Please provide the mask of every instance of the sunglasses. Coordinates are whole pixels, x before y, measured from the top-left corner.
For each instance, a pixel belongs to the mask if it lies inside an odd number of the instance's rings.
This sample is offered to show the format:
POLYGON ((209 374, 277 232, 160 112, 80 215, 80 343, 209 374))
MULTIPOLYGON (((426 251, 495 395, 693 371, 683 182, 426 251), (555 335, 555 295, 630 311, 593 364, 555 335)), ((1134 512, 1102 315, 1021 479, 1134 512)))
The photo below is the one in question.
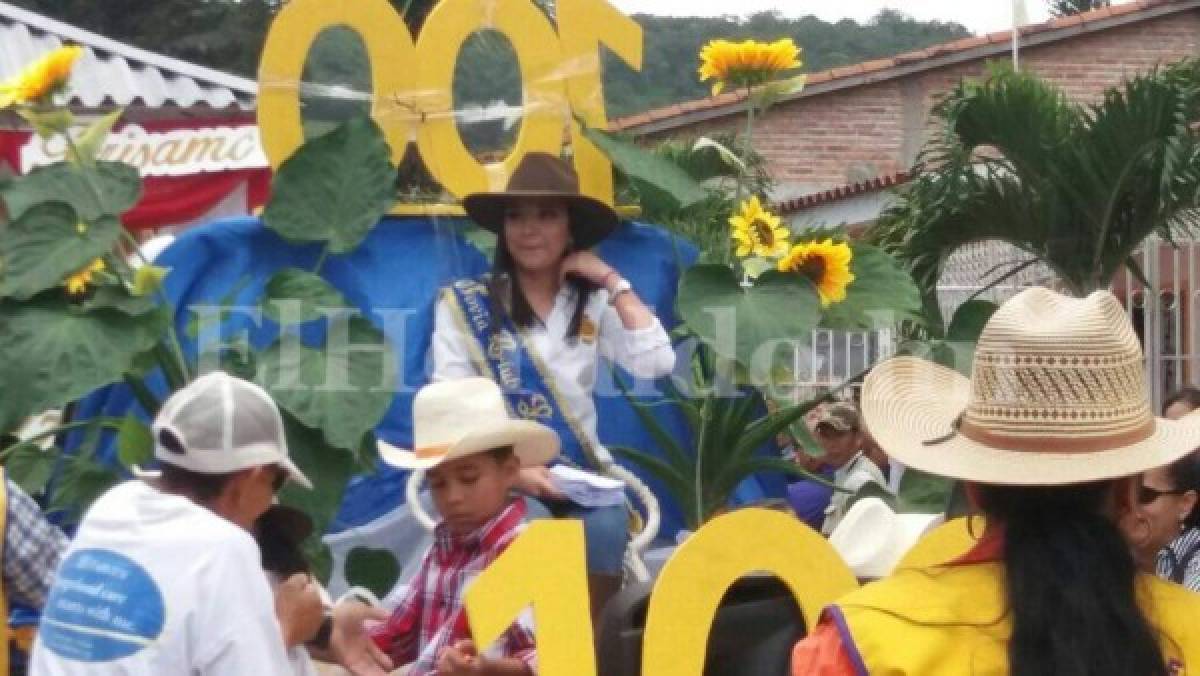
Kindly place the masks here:
POLYGON ((1162 490, 1139 484, 1137 497, 1140 504, 1146 505, 1154 502, 1164 495, 1182 495, 1188 491, 1184 489, 1178 489, 1162 490))

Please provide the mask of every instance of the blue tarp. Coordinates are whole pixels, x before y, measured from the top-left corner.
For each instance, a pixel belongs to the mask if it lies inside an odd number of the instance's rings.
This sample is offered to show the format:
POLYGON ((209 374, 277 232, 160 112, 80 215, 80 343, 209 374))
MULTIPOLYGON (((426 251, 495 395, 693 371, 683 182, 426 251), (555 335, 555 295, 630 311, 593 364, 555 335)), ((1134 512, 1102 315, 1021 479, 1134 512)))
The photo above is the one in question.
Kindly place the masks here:
MULTIPOLYGON (((320 274, 382 329, 381 311, 404 316, 401 330, 393 320, 385 329, 400 359, 399 391, 376 431, 378 436, 402 447, 411 443, 411 405, 416 389, 427 381, 434 306, 439 288, 455 278, 478 276, 489 268, 482 254, 459 235, 458 225, 449 219, 389 218, 382 220, 358 249, 347 255, 328 257, 320 274)), ((315 268, 320 247, 292 245, 282 240, 253 217, 218 221, 186 232, 158 258, 157 264, 171 268, 164 289, 177 308, 176 327, 189 359, 196 359, 196 340, 189 336, 190 308, 223 304, 252 307, 258 304, 267 280, 283 267, 315 268)), ((630 279, 642 298, 654 308, 669 330, 674 324, 674 299, 680 270, 695 262, 696 248, 653 226, 628 222, 598 247, 597 253, 630 279)), ((381 466, 377 474, 353 478, 330 532, 364 524, 396 508, 403 500, 404 473, 381 466)), ((597 397, 601 441, 610 446, 621 445, 655 452, 655 447, 627 401, 621 395, 597 397)), ((266 318, 260 321, 246 313, 234 313, 225 319, 218 338, 226 343, 244 334, 255 347, 267 346, 278 337, 278 326, 266 318)), ((97 415, 122 416, 136 407, 126 386, 107 387, 79 403, 76 420, 97 415)), ((740 501, 783 495, 782 481, 750 481, 739 489, 740 501)), ((653 479, 630 467, 648 480, 664 504, 663 534, 675 533, 682 523, 677 509, 653 479)), ((687 437, 685 422, 672 406, 655 407, 659 419, 680 439, 687 437)), ((97 457, 117 465, 111 432, 102 439, 97 457)), ((151 385, 161 393, 166 389, 161 380, 151 385)), ((68 449, 80 442, 78 435, 68 441, 68 449)), ((680 363, 678 372, 686 375, 688 365, 680 363)))

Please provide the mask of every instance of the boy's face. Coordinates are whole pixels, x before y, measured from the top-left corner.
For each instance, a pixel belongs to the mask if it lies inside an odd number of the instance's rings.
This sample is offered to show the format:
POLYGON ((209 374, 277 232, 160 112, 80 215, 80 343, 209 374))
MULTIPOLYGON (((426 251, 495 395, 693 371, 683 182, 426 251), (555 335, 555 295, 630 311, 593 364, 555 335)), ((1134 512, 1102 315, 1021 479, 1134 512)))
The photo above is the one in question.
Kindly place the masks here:
POLYGON ((443 520, 452 533, 459 535, 467 534, 479 528, 498 514, 507 505, 509 493, 516 483, 520 467, 518 459, 511 455, 499 461, 491 453, 478 453, 470 456, 449 461, 428 471, 427 478, 435 505, 443 520))

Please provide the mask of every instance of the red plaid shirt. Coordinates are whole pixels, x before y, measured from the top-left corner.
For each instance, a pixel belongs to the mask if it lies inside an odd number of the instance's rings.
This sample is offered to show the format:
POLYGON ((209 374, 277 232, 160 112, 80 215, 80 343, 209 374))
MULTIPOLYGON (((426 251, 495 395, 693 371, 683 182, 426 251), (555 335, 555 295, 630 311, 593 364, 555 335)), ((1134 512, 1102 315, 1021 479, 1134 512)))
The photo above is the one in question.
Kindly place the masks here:
MULTIPOLYGON (((372 630, 371 635, 376 644, 393 659, 398 666, 412 663, 412 676, 431 676, 435 674, 437 658, 442 650, 471 637, 463 601, 465 590, 482 571, 503 552, 522 530, 526 507, 523 498, 517 498, 499 514, 476 531, 464 536, 453 536, 442 523, 434 530, 434 543, 427 552, 404 597, 387 622, 372 630)), ((532 626, 519 620, 511 625, 486 655, 521 659, 536 673, 536 655, 532 626)))

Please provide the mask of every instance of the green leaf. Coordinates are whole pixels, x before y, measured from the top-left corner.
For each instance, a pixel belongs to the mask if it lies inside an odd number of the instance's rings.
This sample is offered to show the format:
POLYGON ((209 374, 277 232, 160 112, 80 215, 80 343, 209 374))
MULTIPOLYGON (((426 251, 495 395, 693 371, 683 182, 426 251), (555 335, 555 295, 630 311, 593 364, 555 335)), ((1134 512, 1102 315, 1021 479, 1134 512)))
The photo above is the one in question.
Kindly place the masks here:
POLYGON ((263 214, 264 224, 288 240, 295 242, 328 242, 330 253, 339 254, 354 250, 394 203, 396 171, 390 161, 390 152, 382 132, 370 118, 358 117, 349 120, 330 133, 308 141, 280 167, 272 183, 272 197, 263 214))
POLYGON ((36 134, 43 139, 50 139, 57 135, 64 134, 74 124, 74 115, 67 109, 55 109, 42 111, 25 108, 18 108, 15 112, 33 127, 36 134))
POLYGON ((276 273, 266 285, 263 306, 265 315, 275 321, 288 325, 303 323, 327 316, 321 309, 344 308, 347 304, 340 292, 318 275, 294 268, 287 268, 276 273))
POLYGON ((63 472, 56 484, 56 488, 48 511, 64 513, 64 522, 68 525, 74 525, 91 504, 104 493, 122 480, 115 471, 99 463, 89 453, 70 457, 64 464, 63 472))
POLYGON ((341 449, 330 446, 324 439, 320 431, 303 425, 291 415, 285 412, 283 418, 290 457, 313 483, 313 489, 309 490, 291 482, 286 483, 279 495, 281 503, 301 510, 313 520, 315 535, 323 534, 339 509, 346 486, 353 472, 354 462, 353 456, 341 449))
POLYGON ((86 310, 101 309, 112 309, 131 316, 143 316, 159 308, 159 304, 153 296, 135 296, 123 287, 112 285, 104 285, 97 288, 94 293, 83 305, 86 310))
POLYGON ((112 309, 98 309, 85 312, 58 296, 47 294, 28 302, 0 301, 0 392, 20 393, 20 396, 0 396, 0 429, 12 429, 26 416, 39 411, 59 407, 100 387, 120 380, 123 374, 131 369, 136 357, 156 345, 165 327, 165 313, 153 313, 135 318, 112 309))
POLYGON ((893 326, 901 321, 919 318, 922 306, 920 293, 910 274, 894 258, 878 248, 867 244, 854 243, 851 267, 855 280, 848 286, 846 300, 831 305, 825 309, 822 325, 831 328, 849 330, 885 328, 893 326))
POLYGON ((753 89, 751 95, 751 103, 761 114, 766 112, 770 107, 788 97, 802 91, 807 83, 807 76, 803 74, 783 80, 774 81, 753 89))
POLYGON ((123 114, 125 109, 117 109, 98 119, 88 126, 80 136, 74 140, 79 157, 75 160, 88 165, 94 163, 112 129, 123 114))
POLYGON ((117 436, 118 458, 125 468, 130 468, 134 466, 143 465, 153 458, 154 441, 151 431, 146 425, 133 414, 129 414, 123 419, 117 436))
POLYGON ((615 167, 625 174, 650 184, 673 198, 681 208, 693 205, 707 198, 709 193, 676 164, 639 145, 634 141, 622 139, 612 134, 588 127, 581 122, 582 134, 609 157, 615 167))
POLYGON ((953 341, 976 342, 987 322, 998 308, 997 304, 990 301, 976 299, 963 304, 955 311, 946 335, 946 340, 953 341))
POLYGON ((627 447, 615 446, 609 448, 616 456, 624 458, 640 467, 663 483, 667 491, 676 499, 686 519, 694 513, 694 507, 696 500, 695 488, 692 473, 684 473, 656 456, 627 447))
POLYGON ((50 478, 57 458, 61 452, 56 449, 44 451, 34 443, 20 444, 11 451, 4 463, 6 477, 12 480, 28 494, 36 496, 41 494, 50 478))
POLYGON ((680 283, 677 306, 681 318, 701 339, 723 357, 733 359, 751 371, 751 376, 757 378, 769 373, 773 354, 762 350, 769 344, 776 348, 779 341, 808 341, 819 318, 819 301, 811 284, 800 276, 770 271, 763 273, 750 288, 741 286, 731 270, 725 265, 706 264, 694 266, 684 273, 680 283))
POLYGON ((256 382, 268 390, 279 404, 305 425, 322 431, 326 440, 333 446, 353 452, 359 448, 363 436, 380 422, 394 395, 393 383, 398 369, 392 349, 380 331, 362 318, 337 318, 330 323, 329 336, 339 338, 319 350, 301 344, 294 336, 285 336, 259 354, 256 382))
POLYGON ((108 253, 120 235, 120 224, 114 217, 99 217, 80 232, 76 212, 67 204, 60 202, 48 202, 36 206, 24 212, 20 218, 9 225, 0 238, 0 297, 12 297, 25 300, 40 292, 60 285, 66 277, 86 267, 96 259, 108 253))
POLYGON ((931 341, 932 357, 935 362, 957 370, 966 376, 970 375, 977 341, 986 323, 997 309, 997 305, 990 301, 976 299, 963 304, 956 311, 947 330, 946 339, 942 341, 931 341))
POLYGON ((143 264, 136 270, 134 282, 131 292, 133 296, 147 296, 155 293, 161 288, 162 284, 170 269, 149 264, 143 264))
POLYGON ((355 547, 348 553, 345 564, 345 577, 349 585, 363 587, 369 590, 379 598, 385 597, 393 588, 400 575, 401 567, 393 554, 388 550, 363 547, 355 547))
POLYGON ((84 221, 91 222, 105 215, 118 216, 133 206, 140 199, 142 188, 141 178, 135 168, 120 162, 99 161, 92 168, 60 163, 38 168, 12 182, 3 193, 11 218, 16 218, 35 205, 43 202, 60 201, 70 204, 84 221))
POLYGON ((901 477, 897 498, 897 504, 900 511, 906 513, 941 513, 946 509, 954 484, 954 480, 922 472, 908 466, 901 477))

